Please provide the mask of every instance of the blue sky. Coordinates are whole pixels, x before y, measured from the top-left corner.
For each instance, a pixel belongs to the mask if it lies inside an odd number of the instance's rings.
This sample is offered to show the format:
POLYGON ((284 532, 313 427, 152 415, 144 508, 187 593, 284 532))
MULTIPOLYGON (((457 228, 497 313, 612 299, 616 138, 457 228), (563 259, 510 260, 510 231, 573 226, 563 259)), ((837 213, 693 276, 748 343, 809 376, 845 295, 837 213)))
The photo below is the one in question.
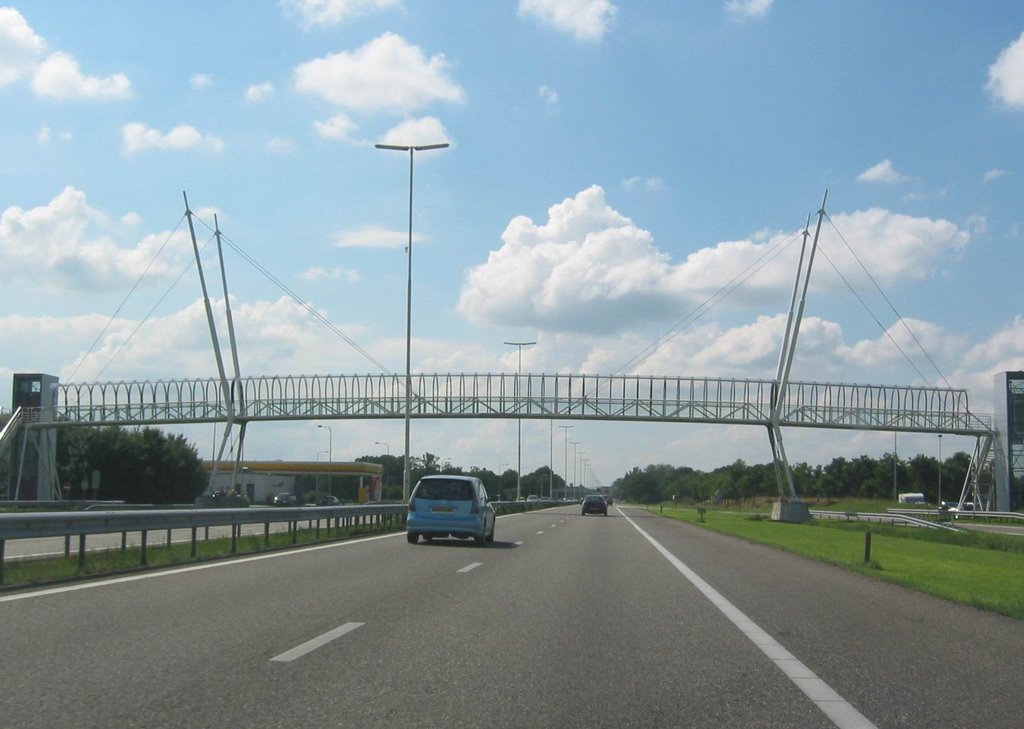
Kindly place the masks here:
MULTIPOLYGON (((213 376, 215 370, 194 269, 176 281, 191 257, 181 195, 211 227, 214 212, 228 237, 393 372, 404 370, 408 157, 372 145, 449 142, 450 149, 418 154, 415 165, 413 370, 513 372, 518 359, 505 340, 537 340, 523 352, 524 371, 615 373, 656 338, 676 330, 666 344, 631 368, 635 373, 735 377, 773 376, 796 267, 796 246, 781 246, 829 192, 826 224, 793 378, 809 380, 966 387, 978 412, 992 411, 992 374, 1024 368, 1020 249, 1024 225, 1024 5, 1015 1, 810 3, 793 0, 493 0, 314 0, 135 3, 25 2, 0 9, 0 216, 0 331, 0 376, 39 370, 73 381, 213 376), (776 249, 781 253, 697 320, 691 314, 750 265, 776 249)), ((377 368, 231 250, 226 261, 244 374, 365 373, 377 368)), ((636 464, 671 463, 701 468, 771 459, 763 431, 738 429, 580 423, 574 430, 598 481, 607 483, 636 464)), ((461 464, 495 468, 515 460, 513 420, 415 424, 412 447, 461 464)), ((891 435, 787 434, 789 458, 814 463, 892 449, 891 435)), ((247 457, 314 460, 313 423, 251 428, 247 457)), ((401 421, 332 425, 336 458, 401 449, 401 421)), ((548 423, 523 423, 523 471, 548 464, 548 423)), ((934 451, 934 440, 907 438, 900 454, 934 451)), ((213 435, 198 428, 190 434, 208 456, 213 435)))

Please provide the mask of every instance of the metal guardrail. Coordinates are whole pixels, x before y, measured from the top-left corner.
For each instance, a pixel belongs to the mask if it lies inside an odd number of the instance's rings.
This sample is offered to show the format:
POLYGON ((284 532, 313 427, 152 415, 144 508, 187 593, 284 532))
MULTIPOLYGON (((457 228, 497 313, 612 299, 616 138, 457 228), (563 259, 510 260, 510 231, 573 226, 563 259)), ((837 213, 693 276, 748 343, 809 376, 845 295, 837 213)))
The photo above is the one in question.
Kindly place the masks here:
POLYGON ((846 512, 819 510, 810 510, 810 514, 816 518, 829 520, 852 521, 864 521, 880 523, 901 524, 901 525, 942 529, 956 531, 961 531, 952 525, 932 521, 903 514, 891 513, 846 512))
POLYGON ((235 553, 242 524, 264 524, 264 541, 269 542, 269 524, 287 522, 295 543, 298 522, 315 522, 317 530, 325 519, 329 530, 332 520, 337 528, 344 526, 378 526, 404 520, 408 506, 403 503, 350 506, 337 506, 266 508, 146 510, 89 512, 44 512, 0 514, 0 585, 3 581, 4 551, 6 540, 54 537, 78 537, 78 564, 84 566, 86 535, 121 533, 123 550, 127 532, 138 532, 142 535, 140 565, 147 565, 147 534, 152 531, 191 530, 191 555, 196 557, 197 529, 221 526, 231 526, 231 552, 235 553))
POLYGON ((887 512, 906 515, 923 514, 940 518, 971 519, 1005 520, 1010 521, 1024 522, 1024 514, 1019 512, 991 511, 980 510, 972 511, 954 511, 938 509, 905 509, 889 508, 887 512))

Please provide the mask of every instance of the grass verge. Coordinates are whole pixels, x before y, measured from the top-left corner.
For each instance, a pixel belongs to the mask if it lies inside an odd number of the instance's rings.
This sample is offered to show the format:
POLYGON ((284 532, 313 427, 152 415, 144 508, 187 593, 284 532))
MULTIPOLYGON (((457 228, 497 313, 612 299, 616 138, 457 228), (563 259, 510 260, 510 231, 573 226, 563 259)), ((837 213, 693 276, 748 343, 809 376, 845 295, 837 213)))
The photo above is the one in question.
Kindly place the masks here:
POLYGON ((651 511, 719 532, 826 562, 962 604, 1024 620, 1024 538, 980 532, 954 532, 876 524, 813 521, 807 524, 792 524, 771 521, 762 515, 708 510, 702 522, 696 510, 665 506, 648 507, 651 511), (870 562, 864 563, 866 531, 872 532, 870 562))
POLYGON ((194 563, 273 551, 291 547, 339 541, 373 534, 404 530, 404 524, 391 527, 347 527, 333 528, 329 531, 324 527, 319 528, 319 537, 315 528, 298 529, 295 533, 295 541, 289 532, 271 533, 266 544, 263 535, 244 535, 237 539, 235 552, 231 551, 230 537, 197 540, 195 558, 191 554, 191 544, 187 542, 151 544, 147 547, 147 565, 141 566, 141 550, 138 546, 87 552, 84 565, 79 568, 77 551, 73 551, 70 557, 57 557, 4 561, 2 589, 58 583, 79 579, 194 563))

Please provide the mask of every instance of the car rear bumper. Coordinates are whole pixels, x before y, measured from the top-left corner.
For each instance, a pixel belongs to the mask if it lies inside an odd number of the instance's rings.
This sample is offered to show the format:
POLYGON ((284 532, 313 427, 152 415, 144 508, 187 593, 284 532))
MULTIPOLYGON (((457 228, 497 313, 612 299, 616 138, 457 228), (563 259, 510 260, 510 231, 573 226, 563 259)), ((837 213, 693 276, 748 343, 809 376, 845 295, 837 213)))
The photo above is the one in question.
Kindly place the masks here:
POLYGON ((474 517, 436 518, 425 517, 414 513, 409 515, 407 520, 406 531, 431 536, 468 536, 481 537, 485 536, 486 522, 482 519, 474 517))

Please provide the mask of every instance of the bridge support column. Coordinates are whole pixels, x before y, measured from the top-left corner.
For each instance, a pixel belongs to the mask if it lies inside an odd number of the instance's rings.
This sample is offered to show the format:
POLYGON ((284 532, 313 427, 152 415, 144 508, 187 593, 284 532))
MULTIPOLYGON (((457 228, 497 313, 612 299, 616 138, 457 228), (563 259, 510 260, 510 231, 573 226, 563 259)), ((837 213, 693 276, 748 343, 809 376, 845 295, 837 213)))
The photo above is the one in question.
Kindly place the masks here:
POLYGON ((808 522, 811 518, 807 504, 796 498, 779 497, 781 498, 773 504, 771 520, 791 523, 803 523, 808 522))

